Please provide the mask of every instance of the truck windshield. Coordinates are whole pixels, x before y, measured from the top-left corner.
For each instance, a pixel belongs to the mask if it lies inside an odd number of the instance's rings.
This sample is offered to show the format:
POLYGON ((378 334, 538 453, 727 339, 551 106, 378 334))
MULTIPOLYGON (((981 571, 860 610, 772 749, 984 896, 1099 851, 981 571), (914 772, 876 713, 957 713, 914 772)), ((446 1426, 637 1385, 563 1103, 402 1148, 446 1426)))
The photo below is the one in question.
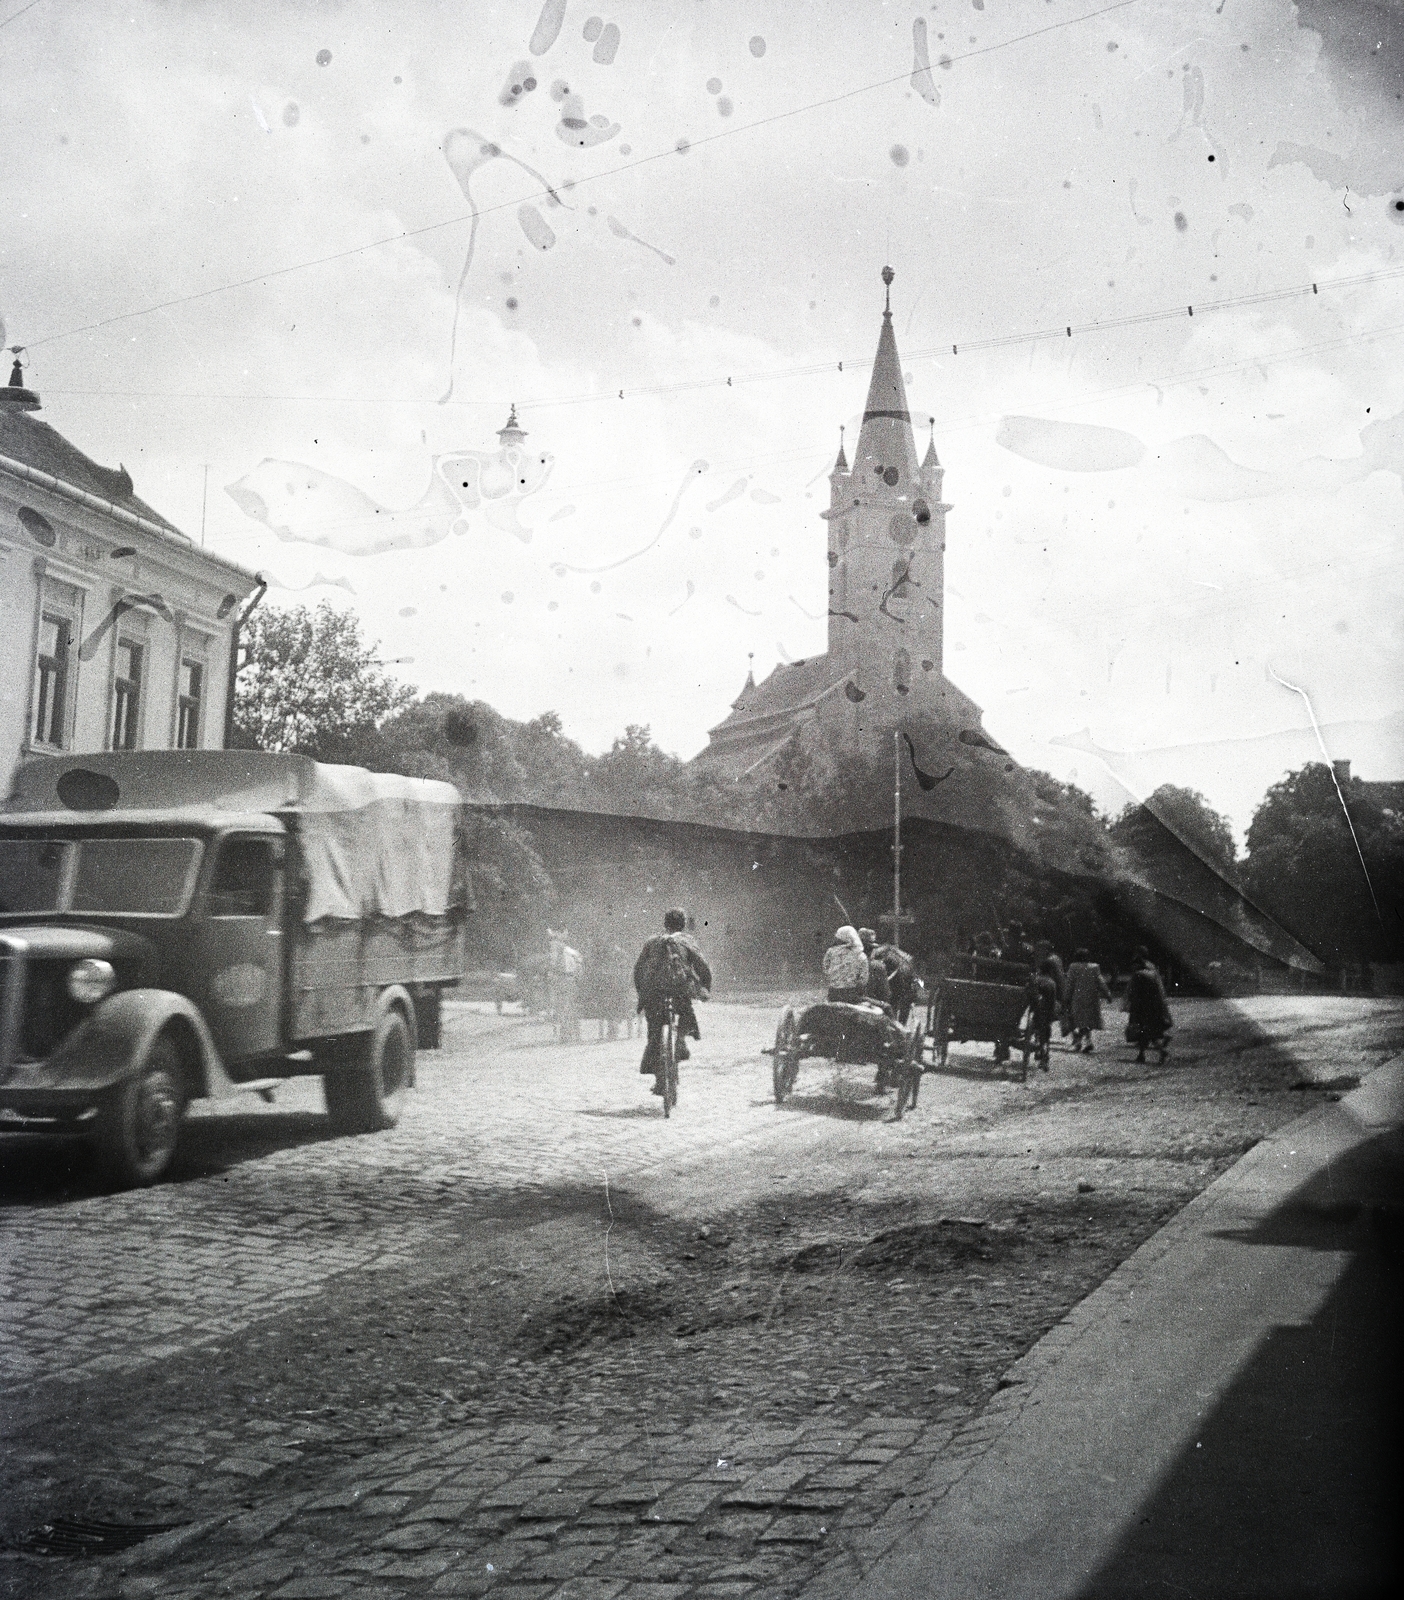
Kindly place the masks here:
POLYGON ((0 912, 64 911, 178 916, 187 901, 202 845, 198 839, 159 837, 103 837, 72 841, 0 839, 0 912))

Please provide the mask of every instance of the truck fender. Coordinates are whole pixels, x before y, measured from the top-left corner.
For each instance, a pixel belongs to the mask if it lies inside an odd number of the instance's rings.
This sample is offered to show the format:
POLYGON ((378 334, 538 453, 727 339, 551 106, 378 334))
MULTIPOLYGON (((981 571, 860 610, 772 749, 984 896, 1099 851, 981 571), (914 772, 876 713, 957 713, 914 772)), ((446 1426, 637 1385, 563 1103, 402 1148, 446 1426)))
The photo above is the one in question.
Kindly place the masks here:
POLYGON ((137 1070, 158 1034, 169 1027, 179 1035, 187 1068, 190 1097, 221 1097, 238 1091, 224 1067, 203 1017, 189 999, 176 993, 152 988, 125 990, 100 1003, 92 1012, 54 1051, 25 1087, 102 1090, 121 1082, 137 1070))
POLYGON ((395 984, 382 989, 377 997, 374 1013, 374 1022, 378 1023, 381 1016, 392 1010, 399 1010, 404 1016, 411 1035, 411 1040, 414 1050, 409 1081, 411 1088, 415 1084, 418 1042, 417 1012, 412 996, 403 985, 395 984))

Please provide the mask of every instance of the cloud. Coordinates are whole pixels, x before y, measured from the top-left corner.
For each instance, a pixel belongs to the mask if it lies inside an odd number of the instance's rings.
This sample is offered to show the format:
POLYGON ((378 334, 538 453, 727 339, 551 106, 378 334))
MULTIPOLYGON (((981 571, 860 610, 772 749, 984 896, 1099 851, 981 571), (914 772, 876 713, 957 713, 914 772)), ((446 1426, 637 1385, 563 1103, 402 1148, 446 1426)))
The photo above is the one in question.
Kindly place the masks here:
POLYGON ((1118 429, 1025 416, 1005 416, 996 430, 996 442, 1004 448, 1040 465, 1071 472, 1104 472, 1120 470, 1137 465, 1145 455, 1145 446, 1139 439, 1118 429))

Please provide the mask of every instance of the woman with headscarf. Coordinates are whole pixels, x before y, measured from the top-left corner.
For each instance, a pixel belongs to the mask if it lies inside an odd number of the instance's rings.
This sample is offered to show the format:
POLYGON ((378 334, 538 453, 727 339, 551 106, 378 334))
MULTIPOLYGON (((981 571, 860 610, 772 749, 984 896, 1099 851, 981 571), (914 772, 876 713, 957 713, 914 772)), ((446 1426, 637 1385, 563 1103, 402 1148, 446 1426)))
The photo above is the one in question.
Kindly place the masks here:
POLYGON ((1110 991, 1097 963, 1091 961, 1086 947, 1076 950, 1066 975, 1065 1002, 1068 1018, 1071 1024, 1074 1051, 1092 1053, 1094 1046, 1092 1034, 1103 1027, 1100 1000, 1110 998, 1110 991))
POLYGON ((862 939, 857 930, 849 924, 837 929, 834 942, 826 951, 823 958, 823 974, 827 989, 827 998, 830 1002, 857 1003, 865 997, 869 973, 868 960, 864 952, 862 939))

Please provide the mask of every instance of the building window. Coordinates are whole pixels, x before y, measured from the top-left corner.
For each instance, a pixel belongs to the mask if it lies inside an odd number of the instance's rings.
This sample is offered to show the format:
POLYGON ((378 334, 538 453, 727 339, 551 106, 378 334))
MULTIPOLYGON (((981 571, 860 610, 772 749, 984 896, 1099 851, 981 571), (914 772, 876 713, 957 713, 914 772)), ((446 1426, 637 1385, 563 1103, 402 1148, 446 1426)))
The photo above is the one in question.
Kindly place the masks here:
POLYGON ((199 744, 204 668, 201 662, 182 658, 180 671, 176 747, 180 749, 197 749, 199 744))
POLYGON ((113 688, 112 717, 109 747, 114 750, 131 750, 137 747, 141 698, 142 671, 144 650, 140 643, 119 639, 113 688))
POLYGON ((69 691, 71 622, 66 616, 44 612, 41 616, 37 657, 34 707, 33 742, 59 749, 64 748, 69 691))

